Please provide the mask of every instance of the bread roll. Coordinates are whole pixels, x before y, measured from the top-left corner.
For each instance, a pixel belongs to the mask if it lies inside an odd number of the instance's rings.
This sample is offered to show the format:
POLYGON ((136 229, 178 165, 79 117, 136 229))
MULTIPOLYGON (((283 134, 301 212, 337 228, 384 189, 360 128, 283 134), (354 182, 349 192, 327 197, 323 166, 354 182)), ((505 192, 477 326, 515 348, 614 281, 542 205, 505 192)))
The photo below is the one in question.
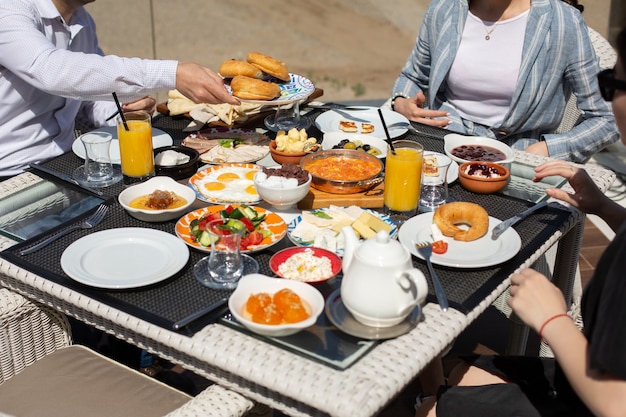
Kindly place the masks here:
POLYGON ((238 75, 241 75, 259 79, 263 78, 263 73, 260 69, 249 63, 245 61, 231 59, 223 62, 221 64, 218 71, 224 78, 232 78, 238 75))
POLYGON ((232 80, 230 85, 234 96, 242 99, 253 100, 272 100, 280 96, 281 92, 280 87, 276 84, 245 76, 235 76, 232 80))
POLYGON ((433 221, 445 236, 453 237, 455 241, 472 241, 484 236, 487 232, 489 224, 489 216, 485 209, 478 204, 466 202, 454 202, 444 204, 438 207, 433 216, 433 221), (460 224, 466 225, 470 228, 466 230, 456 226, 460 224))
POLYGON ((283 62, 269 56, 256 52, 250 52, 247 56, 247 61, 264 72, 283 81, 288 82, 290 81, 290 76, 286 66, 283 62))

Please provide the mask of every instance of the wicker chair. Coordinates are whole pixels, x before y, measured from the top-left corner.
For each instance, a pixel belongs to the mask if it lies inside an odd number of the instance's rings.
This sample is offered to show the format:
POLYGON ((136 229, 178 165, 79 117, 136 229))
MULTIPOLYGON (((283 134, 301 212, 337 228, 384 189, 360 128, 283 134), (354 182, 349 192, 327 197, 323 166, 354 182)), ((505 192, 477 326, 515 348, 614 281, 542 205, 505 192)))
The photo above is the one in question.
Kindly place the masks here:
POLYGON ((254 406, 252 402, 217 385, 211 385, 194 398, 143 374, 126 367, 82 346, 72 345, 70 328, 65 316, 46 306, 31 302, 22 296, 0 287, 0 399, 0 416, 38 415, 55 416, 81 415, 126 416, 160 415, 175 416, 242 416, 254 406))

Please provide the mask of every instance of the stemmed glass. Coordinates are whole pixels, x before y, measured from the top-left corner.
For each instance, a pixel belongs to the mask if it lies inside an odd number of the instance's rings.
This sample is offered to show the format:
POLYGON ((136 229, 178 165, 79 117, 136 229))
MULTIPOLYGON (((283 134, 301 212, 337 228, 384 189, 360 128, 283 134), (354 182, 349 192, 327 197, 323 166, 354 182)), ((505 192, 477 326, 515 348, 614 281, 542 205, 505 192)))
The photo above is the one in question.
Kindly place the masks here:
POLYGON ((300 110, 300 101, 298 100, 292 102, 280 104, 278 106, 275 114, 267 116, 264 121, 265 125, 268 129, 276 132, 280 130, 287 132, 291 129, 295 128, 299 130, 304 128, 305 129, 309 127, 311 123, 310 119, 301 115, 300 110))

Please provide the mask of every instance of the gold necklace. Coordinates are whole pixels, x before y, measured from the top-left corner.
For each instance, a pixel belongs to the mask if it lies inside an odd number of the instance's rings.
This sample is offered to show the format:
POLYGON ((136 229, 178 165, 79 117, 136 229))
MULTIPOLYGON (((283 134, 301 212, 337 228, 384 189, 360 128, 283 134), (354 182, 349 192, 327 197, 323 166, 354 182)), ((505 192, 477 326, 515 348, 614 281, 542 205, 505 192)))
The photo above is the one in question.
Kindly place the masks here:
POLYGON ((494 22, 494 24, 490 31, 489 29, 488 31, 486 24, 485 26, 484 21, 480 20, 483 25, 486 33, 485 38, 486 41, 490 40, 490 36, 496 28, 497 27, 494 22))

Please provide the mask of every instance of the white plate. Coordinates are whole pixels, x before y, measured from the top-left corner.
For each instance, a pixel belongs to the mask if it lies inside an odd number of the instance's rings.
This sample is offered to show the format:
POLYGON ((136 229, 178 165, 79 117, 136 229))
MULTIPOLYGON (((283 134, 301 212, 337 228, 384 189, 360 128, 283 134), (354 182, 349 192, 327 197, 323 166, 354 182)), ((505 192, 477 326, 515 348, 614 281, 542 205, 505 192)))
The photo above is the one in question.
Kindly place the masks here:
POLYGON ((61 266, 67 275, 80 283, 99 288, 118 289, 134 288, 153 284, 169 278, 181 270, 187 263, 189 256, 189 250, 183 242, 172 234, 157 230, 142 228, 117 228, 94 233, 79 239, 66 248, 61 257, 61 266))
MULTIPOLYGON (((431 260, 433 264, 459 268, 477 268, 497 265, 510 259, 516 255, 521 247, 521 238, 513 228, 508 229, 496 240, 491 240, 491 232, 496 225, 502 222, 498 219, 489 216, 489 226, 487 234, 479 239, 469 242, 456 241, 451 238, 446 238, 449 247, 445 254, 433 254, 431 260)), ((431 225, 434 212, 429 212, 414 217, 405 222, 401 227, 398 236, 400 242, 416 257, 424 259, 415 249, 414 242, 425 241, 432 241, 431 225)))
MULTIPOLYGON (((112 164, 121 164, 120 156, 119 143, 117 136, 117 126, 106 126, 84 134, 85 135, 94 132, 105 132, 111 134, 113 139, 112 140, 109 153, 112 164)), ((153 148, 155 149, 161 147, 173 145, 173 140, 170 135, 159 129, 152 127, 153 141, 153 148)), ((73 142, 72 151, 78 156, 83 159, 85 158, 85 150, 80 137, 73 142)))
MULTIPOLYGON (((307 99, 314 91, 315 87, 312 81, 305 77, 296 74, 290 73, 291 82, 285 83, 279 83, 278 85, 281 91, 281 95, 277 98, 273 100, 250 100, 238 98, 241 102, 246 102, 259 104, 278 105, 291 103, 295 101, 307 99)), ((232 94, 231 86, 227 84, 225 86, 230 94, 232 94)))
MULTIPOLYGON (((340 110, 345 114, 340 114, 332 110, 328 110, 317 117, 315 123, 319 130, 324 133, 340 131, 338 123, 342 120, 352 120, 345 115, 350 115, 356 119, 361 119, 366 121, 374 126, 374 132, 367 134, 380 138, 386 139, 386 135, 379 115, 377 107, 371 107, 363 106, 361 110, 340 110)), ((407 128, 389 128, 395 123, 409 123, 408 119, 399 113, 386 109, 382 109, 383 116, 388 127, 389 133, 392 138, 400 136, 407 132, 407 128)), ((360 133, 360 128, 361 122, 356 122, 359 131, 356 133, 360 133)))
MULTIPOLYGON (((447 176, 447 180, 448 184, 450 184, 457 180, 459 175, 458 172, 459 165, 456 161, 452 160, 452 161, 449 168, 448 169, 447 176)), ((428 151, 424 151, 424 155, 437 155, 446 156, 446 155, 436 152, 428 151)))
MULTIPOLYGON (((287 233, 289 240, 293 243, 298 246, 312 246, 314 242, 310 241, 305 241, 299 238, 291 235, 297 225, 303 221, 302 216, 298 216, 288 224, 287 233)), ((389 234, 391 238, 395 237, 398 231, 396 224, 392 220, 389 216, 379 212, 369 209, 362 209, 369 212, 382 220, 391 226, 391 230, 389 234)), ((344 247, 338 247, 334 252, 339 256, 343 256, 344 252, 344 247)), ((329 210, 325 208, 320 208, 318 209, 307 210, 309 211, 314 212, 326 212, 329 210)))

